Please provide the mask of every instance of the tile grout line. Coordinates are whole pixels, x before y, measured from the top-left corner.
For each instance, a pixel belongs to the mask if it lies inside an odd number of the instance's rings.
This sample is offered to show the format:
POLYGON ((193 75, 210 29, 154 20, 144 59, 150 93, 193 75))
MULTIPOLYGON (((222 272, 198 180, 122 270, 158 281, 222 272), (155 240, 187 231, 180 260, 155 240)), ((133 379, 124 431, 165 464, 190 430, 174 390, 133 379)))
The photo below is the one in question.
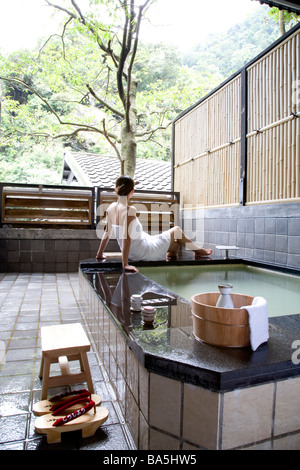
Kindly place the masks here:
MULTIPOLYGON (((9 346, 12 339, 13 335, 15 331, 15 328, 20 316, 21 310, 21 306, 27 292, 28 288, 28 283, 27 281, 27 286, 21 300, 20 301, 18 312, 15 321, 11 330, 10 336, 8 340, 7 346, 6 346, 2 361, 1 360, 0 367, 0 372, 1 372, 9 346)), ((19 274, 17 274, 17 275, 5 298, 6 299, 9 294, 11 290, 14 286, 16 282, 16 281, 19 277, 19 274)), ((3 303, 2 301, 2 303, 1 306, 3 303)))
MULTIPOLYGON (((34 382, 36 374, 37 355, 38 351, 39 328, 41 317, 41 308, 42 298, 44 286, 44 273, 42 277, 41 284, 39 302, 38 319, 35 340, 35 351, 32 371, 31 378, 30 398, 30 407, 28 415, 25 440, 24 445, 26 449, 27 443, 30 439, 30 424, 32 416, 32 411, 34 391, 34 382)), ((29 280, 30 283, 32 277, 32 273, 29 280)))

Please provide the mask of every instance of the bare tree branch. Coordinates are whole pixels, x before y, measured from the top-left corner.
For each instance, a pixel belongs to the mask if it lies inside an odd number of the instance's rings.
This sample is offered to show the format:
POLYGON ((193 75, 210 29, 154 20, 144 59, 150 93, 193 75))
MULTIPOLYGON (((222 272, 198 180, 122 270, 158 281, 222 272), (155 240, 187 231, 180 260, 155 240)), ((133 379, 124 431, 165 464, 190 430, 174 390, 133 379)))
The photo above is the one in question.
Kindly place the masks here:
MULTIPOLYGON (((131 103, 130 102, 130 93, 132 74, 132 70, 136 55, 139 38, 139 34, 140 26, 144 9, 145 9, 151 0, 147 0, 144 4, 139 7, 139 12, 138 17, 135 28, 135 37, 133 49, 128 69, 127 88, 127 102, 126 109, 126 124, 129 131, 130 129, 130 120, 129 115, 131 103)), ((133 23, 134 17, 132 15, 132 20, 130 28, 133 28, 133 23)), ((134 0, 132 0, 131 5, 133 10, 134 0)), ((132 29, 130 35, 130 40, 132 39, 132 29)), ((133 14, 134 15, 134 11, 133 14)))
POLYGON ((150 135, 150 136, 154 133, 159 130, 166 130, 172 123, 172 121, 170 121, 164 126, 158 126, 155 128, 149 130, 141 131, 136 133, 136 137, 142 137, 146 135, 150 135))
POLYGON ((106 130, 105 123, 105 119, 101 122, 103 122, 103 134, 114 149, 121 163, 123 162, 122 157, 116 145, 110 138, 106 130))
POLYGON ((71 0, 72 5, 73 5, 80 17, 82 21, 85 21, 80 9, 76 3, 75 0, 71 0))
POLYGON ((115 108, 111 105, 106 102, 96 94, 96 92, 91 88, 89 84, 86 84, 86 86, 89 91, 95 99, 101 103, 105 108, 111 111, 115 114, 124 119, 125 115, 122 112, 115 108))
POLYGON ((75 19, 78 19, 78 17, 73 13, 69 10, 59 5, 55 4, 54 4, 48 0, 45 0, 48 5, 53 7, 66 13, 70 16, 75 19))
POLYGON ((66 30, 67 26, 72 20, 72 18, 69 18, 65 24, 63 28, 63 31, 61 35, 57 34, 54 34, 50 36, 39 50, 39 56, 43 49, 51 39, 52 37, 57 36, 61 38, 63 49, 63 54, 64 60, 68 60, 66 59, 65 50, 65 46, 64 37, 66 30))
MULTIPOLYGON (((71 1, 79 16, 78 16, 69 10, 59 5, 53 3, 48 0, 46 0, 47 4, 52 7, 59 10, 64 12, 74 19, 78 20, 79 21, 90 30, 90 31, 95 37, 100 48, 100 49, 109 54, 112 58, 114 61, 117 57, 111 55, 112 51, 110 48, 106 47, 104 43, 102 42, 100 37, 98 33, 95 29, 91 24, 92 23, 87 23, 78 6, 75 1, 76 0, 71 0, 71 1)), ((103 29, 98 25, 97 27, 101 30, 105 32, 107 32, 107 30, 103 29)))
MULTIPOLYGON (((86 124, 68 121, 63 121, 51 105, 48 100, 47 100, 36 90, 27 83, 24 81, 19 79, 0 76, 0 79, 11 82, 14 82, 22 85, 32 92, 34 94, 39 97, 39 98, 48 108, 51 112, 57 119, 61 125, 68 125, 78 127, 81 131, 85 130, 86 131, 96 132, 99 133, 103 133, 99 128, 86 124)), ((116 136, 112 135, 110 136, 113 138, 116 136)))
POLYGON ((125 14, 125 20, 123 30, 123 37, 122 42, 121 53, 117 73, 117 82, 119 95, 125 110, 126 108, 125 95, 124 91, 123 80, 123 74, 125 63, 128 53, 128 41, 127 39, 128 35, 128 31, 131 27, 128 16, 127 7, 127 0, 125 0, 123 9, 125 14))

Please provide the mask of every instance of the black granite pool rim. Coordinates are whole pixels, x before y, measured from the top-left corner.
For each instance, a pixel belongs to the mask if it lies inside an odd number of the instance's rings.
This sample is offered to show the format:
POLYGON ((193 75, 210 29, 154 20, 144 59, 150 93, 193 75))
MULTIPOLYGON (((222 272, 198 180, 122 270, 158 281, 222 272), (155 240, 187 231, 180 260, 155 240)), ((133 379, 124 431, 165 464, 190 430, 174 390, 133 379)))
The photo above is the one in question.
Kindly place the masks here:
MULTIPOLYGON (((300 376, 300 364, 292 361, 293 353, 297 353, 293 347, 294 341, 300 340, 300 314, 288 315, 269 318, 269 342, 262 345, 254 352, 250 348, 221 348, 212 346, 196 340, 191 327, 168 328, 169 344, 164 348, 156 349, 156 343, 151 344, 151 331, 125 332, 99 294, 95 290, 95 295, 99 296, 107 312, 126 336, 128 344, 141 363, 148 371, 187 383, 198 385, 213 391, 222 392, 300 376)), ((300 271, 293 269, 261 263, 257 263, 235 258, 228 260, 215 258, 207 260, 203 259, 196 262, 190 259, 180 259, 172 264, 240 264, 245 264, 300 275, 300 271)), ((83 274, 94 272, 122 272, 120 259, 111 258, 101 262, 94 260, 84 260, 80 263, 79 267, 83 274)), ((136 266, 162 266, 167 264, 163 261, 159 263, 137 263, 136 266)), ((86 281, 90 282, 86 274, 86 281)))

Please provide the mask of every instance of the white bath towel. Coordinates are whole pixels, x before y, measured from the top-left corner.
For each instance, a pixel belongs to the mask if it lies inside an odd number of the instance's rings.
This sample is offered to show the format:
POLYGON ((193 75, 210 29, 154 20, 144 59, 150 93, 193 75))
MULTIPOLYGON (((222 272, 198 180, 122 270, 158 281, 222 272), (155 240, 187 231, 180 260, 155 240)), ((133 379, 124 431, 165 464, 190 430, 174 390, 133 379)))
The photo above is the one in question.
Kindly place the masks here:
POLYGON ((250 337, 250 342, 252 350, 254 351, 263 343, 267 341, 269 337, 268 326, 268 320, 267 301, 262 297, 254 297, 251 305, 240 307, 247 310, 249 315, 250 337))

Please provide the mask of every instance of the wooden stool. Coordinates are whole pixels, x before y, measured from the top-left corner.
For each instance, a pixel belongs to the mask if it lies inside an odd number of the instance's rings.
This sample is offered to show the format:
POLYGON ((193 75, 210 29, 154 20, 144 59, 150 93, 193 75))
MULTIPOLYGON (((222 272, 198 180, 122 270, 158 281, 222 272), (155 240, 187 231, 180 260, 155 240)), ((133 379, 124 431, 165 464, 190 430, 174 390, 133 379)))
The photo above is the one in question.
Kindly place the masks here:
POLYGON ((89 392, 94 394, 94 390, 88 360, 87 353, 90 349, 90 344, 80 322, 73 324, 64 324, 42 327, 41 332, 42 355, 39 378, 43 379, 41 400, 47 399, 48 388, 74 384, 74 383, 87 382, 89 392), (73 361, 79 359, 81 371, 80 373, 70 373, 69 361, 73 361), (54 376, 50 377, 50 367, 51 363, 60 363, 61 375, 54 376))

